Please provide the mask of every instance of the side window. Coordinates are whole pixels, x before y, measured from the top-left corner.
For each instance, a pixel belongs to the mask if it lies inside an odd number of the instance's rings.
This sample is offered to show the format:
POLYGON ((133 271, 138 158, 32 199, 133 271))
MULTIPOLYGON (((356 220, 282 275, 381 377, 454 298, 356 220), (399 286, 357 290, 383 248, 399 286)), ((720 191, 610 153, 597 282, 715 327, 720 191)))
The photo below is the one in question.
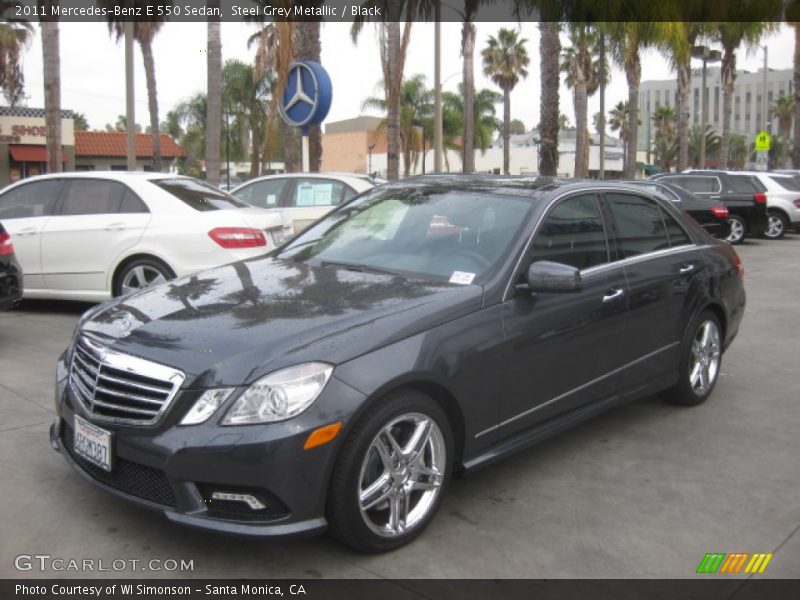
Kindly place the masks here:
POLYGON ((660 208, 651 200, 638 196, 626 194, 607 194, 606 199, 616 224, 618 240, 621 247, 622 258, 627 258, 663 249, 669 248, 669 241, 660 208))
POLYGON ((708 194, 718 192, 719 190, 718 180, 714 177, 684 177, 674 182, 685 189, 694 193, 703 194, 708 194))
POLYGON ((333 180, 313 178, 306 179, 298 178, 296 181, 294 197, 289 206, 296 207, 329 206, 337 206, 342 200, 344 191, 347 186, 341 182, 333 180))
POLYGON ((282 193, 287 183, 287 179, 269 179, 255 182, 235 192, 235 196, 253 206, 264 208, 272 208, 277 207, 282 193))
POLYGON ((569 198, 557 204, 547 216, 533 242, 531 257, 532 261, 547 260, 561 263, 584 269, 608 262, 609 258, 607 240, 597 199, 594 195, 582 195, 569 198))
POLYGON ((77 179, 69 182, 64 197, 61 211, 62 215, 112 214, 119 212, 122 201, 126 188, 123 184, 109 180, 77 179))
POLYGON ((666 228, 670 246, 673 247, 689 244, 691 243, 689 236, 683 228, 672 216, 662 209, 662 215, 666 228))
POLYGON ((50 215, 61 187, 61 180, 45 180, 22 185, 0 195, 0 220, 19 218, 26 218, 50 215))
POLYGON ((149 209, 139 197, 130 189, 126 188, 123 194, 122 200, 119 211, 121 213, 148 213, 149 209))
POLYGON ((737 193, 743 193, 747 194, 760 193, 766 191, 766 187, 755 177, 738 175, 729 176, 729 181, 731 190, 737 193))

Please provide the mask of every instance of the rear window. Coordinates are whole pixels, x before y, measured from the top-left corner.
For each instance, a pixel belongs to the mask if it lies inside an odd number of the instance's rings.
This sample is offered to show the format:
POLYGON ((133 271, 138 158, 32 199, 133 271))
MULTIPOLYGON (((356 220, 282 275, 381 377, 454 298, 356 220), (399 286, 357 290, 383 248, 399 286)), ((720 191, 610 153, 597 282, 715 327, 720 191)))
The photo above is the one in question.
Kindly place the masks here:
POLYGON ((755 176, 734 175, 729 177, 729 183, 731 191, 738 193, 743 193, 750 194, 754 193, 765 192, 766 188, 761 184, 755 176))
POLYGON ((152 184, 166 191, 197 211, 209 211, 213 210, 247 208, 248 204, 208 184, 194 179, 182 178, 174 179, 159 179, 151 180, 152 184))
POLYGON ((788 177, 770 176, 770 179, 782 187, 783 189, 795 192, 800 192, 800 181, 793 177, 788 177))

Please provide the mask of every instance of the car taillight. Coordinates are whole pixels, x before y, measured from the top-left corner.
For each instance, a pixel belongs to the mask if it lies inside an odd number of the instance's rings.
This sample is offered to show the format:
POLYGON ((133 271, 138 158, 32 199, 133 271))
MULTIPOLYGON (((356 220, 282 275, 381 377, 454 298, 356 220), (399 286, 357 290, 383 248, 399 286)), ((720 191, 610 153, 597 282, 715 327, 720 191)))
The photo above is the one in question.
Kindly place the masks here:
POLYGON ((10 238, 10 235, 6 232, 2 232, 0 235, 0 256, 6 256, 14 254, 14 248, 10 238))
POLYGON ((743 279, 744 275, 744 268, 742 262, 738 254, 734 255, 733 264, 737 272, 739 279, 743 279))
POLYGON ((793 201, 793 203, 799 210, 800 208, 800 199, 797 199, 793 201))
POLYGON ((227 227, 211 229, 208 234, 212 239, 222 247, 227 249, 240 248, 246 248, 266 246, 266 238, 261 230, 252 228, 227 227))
POLYGON ((711 208, 711 212, 718 218, 729 218, 729 211, 727 207, 723 206, 715 206, 711 208))
POLYGON ((767 197, 765 193, 756 193, 752 196, 754 197, 754 201, 758 204, 766 204, 767 202, 767 197))

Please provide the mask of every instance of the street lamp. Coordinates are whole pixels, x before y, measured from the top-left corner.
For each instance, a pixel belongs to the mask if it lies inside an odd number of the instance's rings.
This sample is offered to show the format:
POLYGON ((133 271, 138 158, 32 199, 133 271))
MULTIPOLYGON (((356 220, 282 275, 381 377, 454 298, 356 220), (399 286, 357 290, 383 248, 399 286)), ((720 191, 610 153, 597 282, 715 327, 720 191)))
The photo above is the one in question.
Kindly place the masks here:
POLYGON ((368 145, 368 174, 372 175, 371 163, 371 159, 372 151, 375 147, 376 143, 371 143, 369 144, 368 145))
POLYGON ((702 70, 702 85, 701 98, 702 110, 700 140, 700 168, 705 169, 706 153, 706 130, 708 106, 706 79, 707 77, 707 64, 721 61, 722 55, 720 51, 711 49, 706 46, 693 46, 691 52, 691 57, 701 59, 703 63, 702 70))

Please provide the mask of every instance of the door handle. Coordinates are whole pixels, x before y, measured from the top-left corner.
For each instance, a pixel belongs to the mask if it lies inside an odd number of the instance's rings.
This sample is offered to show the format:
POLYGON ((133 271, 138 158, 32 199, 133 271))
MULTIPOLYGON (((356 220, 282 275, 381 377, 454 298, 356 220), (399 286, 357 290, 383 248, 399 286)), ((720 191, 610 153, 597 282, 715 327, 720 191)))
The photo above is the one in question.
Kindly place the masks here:
POLYGON ((682 264, 679 270, 680 275, 681 274, 687 274, 693 271, 695 267, 696 266, 692 263, 686 263, 682 264))
POLYGON ((107 231, 119 231, 125 229, 125 224, 123 223, 114 223, 107 225, 104 229, 107 231))
POLYGON ((35 228, 27 228, 21 230, 15 234, 14 235, 22 237, 25 236, 29 236, 37 234, 39 231, 35 228))
POLYGON ((611 302, 620 298, 624 295, 624 289, 620 288, 611 288, 603 297, 602 302, 605 303, 611 302))

